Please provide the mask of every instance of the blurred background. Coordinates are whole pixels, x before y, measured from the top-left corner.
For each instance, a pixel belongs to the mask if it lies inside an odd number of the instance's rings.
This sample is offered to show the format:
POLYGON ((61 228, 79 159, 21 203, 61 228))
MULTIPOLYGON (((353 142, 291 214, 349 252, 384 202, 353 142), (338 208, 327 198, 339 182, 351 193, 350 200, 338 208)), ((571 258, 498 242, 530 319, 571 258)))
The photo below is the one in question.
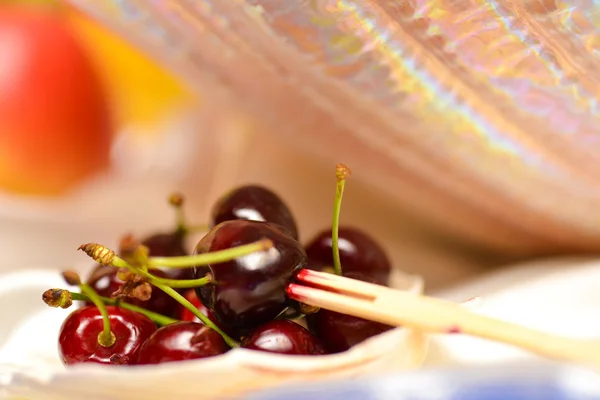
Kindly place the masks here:
MULTIPOLYGON (((71 5, 50 0, 0 1, 0 255, 0 270, 44 266, 60 266, 88 262, 76 249, 80 244, 92 241, 114 246, 125 231, 141 234, 172 227, 174 218, 166 198, 175 189, 187 195, 186 212, 196 223, 203 223, 214 200, 226 190, 240 183, 263 183, 276 191, 289 203, 299 222, 303 242, 330 224, 335 187, 334 166, 343 161, 353 168, 357 153, 347 160, 345 146, 327 146, 319 157, 277 134, 263 135, 263 127, 250 111, 224 107, 177 75, 129 41, 124 29, 113 29, 71 5)), ((398 205, 404 194, 381 190, 387 179, 393 186, 398 174, 360 173, 360 166, 379 162, 364 150, 364 162, 355 167, 356 177, 348 182, 342 214, 343 223, 361 226, 382 242, 398 268, 425 275, 430 289, 442 288, 514 261, 554 254, 553 241, 520 242, 518 234, 512 241, 479 240, 440 230, 406 204, 398 205), (375 176, 379 186, 374 187, 369 180, 375 176)), ((493 233, 494 221, 471 225, 475 231, 493 233)), ((561 242, 560 252, 580 251, 561 242)), ((510 231, 498 229, 497 235, 510 238, 510 231)), ((73 1, 87 8, 94 9, 94 3, 73 1)), ((447 205, 446 216, 453 214, 452 205, 447 205)))

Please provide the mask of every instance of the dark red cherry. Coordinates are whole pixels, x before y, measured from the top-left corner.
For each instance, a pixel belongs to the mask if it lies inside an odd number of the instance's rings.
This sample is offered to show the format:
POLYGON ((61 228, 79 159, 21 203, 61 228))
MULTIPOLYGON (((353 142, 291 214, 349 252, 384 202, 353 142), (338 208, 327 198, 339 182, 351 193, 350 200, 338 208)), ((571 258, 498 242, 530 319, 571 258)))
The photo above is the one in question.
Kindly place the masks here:
MULTIPOLYGON (((185 234, 178 231, 168 233, 159 233, 148 237, 141 243, 149 249, 149 255, 152 257, 175 257, 189 255, 184 246, 185 234)), ((161 270, 166 278, 171 279, 192 279, 193 274, 190 268, 162 268, 161 270)))
MULTIPOLYGON (((338 243, 341 265, 343 272, 358 272, 367 276, 371 276, 384 284, 388 282, 391 269, 391 264, 387 256, 382 247, 378 245, 374 239, 364 232, 355 228, 349 227, 340 227, 338 231, 338 243)), ((333 267, 333 254, 332 247, 331 230, 325 230, 317 235, 305 248, 308 256, 308 268, 316 270, 323 270, 324 267, 333 267)))
POLYGON ((298 238, 297 226, 294 218, 290 210, 280 197, 268 189, 261 186, 253 185, 249 185, 240 187, 231 191, 218 200, 212 210, 212 222, 213 226, 225 221, 236 220, 247 220, 267 222, 282 227, 288 235, 297 240, 298 238))
POLYGON ((319 339, 309 331, 300 325, 290 320, 274 320, 263 325, 257 328, 247 337, 242 342, 241 347, 249 349, 273 353, 293 355, 321 355, 326 354, 325 348, 319 339))
POLYGON ((92 363, 121 365, 134 363, 137 359, 138 352, 143 344, 156 330, 155 324, 144 315, 114 306, 107 306, 111 329, 116 339, 115 343, 109 347, 104 347, 98 343, 98 336, 103 330, 103 317, 95 305, 74 310, 64 321, 59 333, 59 351, 61 359, 64 364, 71 365, 81 363, 92 363))
POLYGON ((285 289, 299 270, 306 266, 306 253, 298 242, 278 229, 267 223, 243 220, 235 220, 221 223, 212 229, 197 245, 196 253, 221 250, 252 243, 264 239, 269 239, 274 243, 272 248, 250 254, 232 261, 194 268, 196 277, 202 277, 209 273, 215 278, 212 283, 195 289, 202 303, 213 313, 219 323, 226 328, 241 331, 259 326, 273 319, 289 306, 285 289))
MULTIPOLYGON (((210 312, 202 303, 198 298, 194 289, 189 289, 183 296, 193 305, 204 315, 208 316, 212 320, 214 318, 210 312)), ((201 321, 191 312, 186 308, 180 305, 179 308, 179 314, 178 318, 183 321, 197 322, 201 323, 201 321)))
POLYGON ((188 255, 184 245, 185 235, 178 231, 168 233, 157 233, 146 238, 142 241, 142 245, 147 246, 152 256, 169 257, 188 255))
MULTIPOLYGON (((364 319, 323 309, 306 317, 309 328, 320 338, 328 352, 333 353, 343 352, 355 345, 369 338, 390 330, 395 327, 364 319)), ((372 278, 358 273, 351 273, 343 274, 350 278, 356 279, 372 283, 380 283, 372 278)))
MULTIPOLYGON (((113 293, 119 289, 123 283, 118 277, 118 269, 110 266, 106 266, 98 265, 92 272, 87 282, 99 295, 106 297, 111 297, 113 293)), ((174 316, 177 314, 179 303, 171 297, 156 287, 152 286, 152 294, 149 300, 145 301, 127 297, 123 299, 125 302, 142 307, 150 311, 169 316, 174 316)), ((166 277, 164 273, 160 270, 155 270, 151 272, 158 277, 166 277)))
MULTIPOLYGON (((217 320, 211 311, 206 308, 198 298, 194 289, 189 289, 183 296, 198 309, 202 314, 206 316, 222 330, 231 337, 238 339, 241 337, 241 332, 236 331, 229 328, 223 327, 221 323, 217 320)), ((201 323, 202 325, 202 321, 186 308, 181 305, 179 307, 179 320, 186 321, 201 323)))
POLYGON ((215 356, 222 354, 230 350, 229 346, 217 332, 199 323, 184 321, 164 326, 157 330, 142 346, 139 352, 137 364, 154 364, 203 358, 215 356))

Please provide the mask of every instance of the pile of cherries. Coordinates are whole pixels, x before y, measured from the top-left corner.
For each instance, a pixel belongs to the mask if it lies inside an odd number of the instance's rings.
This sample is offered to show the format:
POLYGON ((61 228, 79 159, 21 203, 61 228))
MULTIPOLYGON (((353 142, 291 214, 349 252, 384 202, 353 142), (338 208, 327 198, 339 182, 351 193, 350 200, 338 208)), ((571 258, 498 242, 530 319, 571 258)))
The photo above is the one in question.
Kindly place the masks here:
MULTIPOLYGON (((186 238, 193 230, 186 226, 181 211, 182 197, 174 196, 171 201, 179 209, 180 223, 172 232, 158 233, 138 242, 130 236, 123 240, 118 254, 100 245, 88 244, 81 248, 99 263, 84 282, 73 272, 63 273, 67 283, 80 287, 80 292, 52 288, 43 294, 44 301, 51 306, 66 308, 77 300, 82 305, 66 318, 59 333, 59 353, 64 364, 95 363, 118 365, 153 364, 217 356, 237 347, 259 351, 293 355, 321 355, 342 352, 370 337, 388 330, 393 327, 363 319, 301 304, 287 297, 286 288, 303 268, 333 272, 334 247, 331 228, 323 231, 305 246, 299 244, 297 224, 289 209, 279 196, 262 186, 242 186, 224 195, 213 207, 208 233, 200 240, 191 255, 185 249, 186 238)), ((345 276, 387 286, 390 273, 390 262, 381 247, 363 231, 349 227, 338 227, 334 220, 339 260, 345 276)), ((341 194, 336 199, 339 211, 341 194)))

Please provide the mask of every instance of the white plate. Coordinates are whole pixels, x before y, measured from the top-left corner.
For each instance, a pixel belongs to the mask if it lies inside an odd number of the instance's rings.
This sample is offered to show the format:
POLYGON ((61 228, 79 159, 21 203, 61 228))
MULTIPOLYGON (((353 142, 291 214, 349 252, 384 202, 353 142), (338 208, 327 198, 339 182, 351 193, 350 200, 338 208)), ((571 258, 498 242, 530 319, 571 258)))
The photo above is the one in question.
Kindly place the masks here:
MULTIPOLYGON (((482 301, 477 308, 477 312, 546 332, 566 336, 580 338, 600 338, 600 319, 597 314, 600 309, 600 260, 580 258, 557 258, 521 264, 495 272, 436 295, 454 301, 459 301, 474 296, 482 296, 482 301)), ((533 361, 537 357, 513 347, 485 340, 457 335, 438 336, 431 336, 430 351, 426 363, 430 365, 451 364, 491 364, 501 362, 533 361)))
MULTIPOLYGON (((66 369, 59 360, 57 350, 58 331, 69 310, 50 309, 41 301, 41 294, 50 287, 65 287, 58 272, 42 268, 8 274, 0 277, 0 319, 3 323, 0 332, 0 384, 5 386, 6 395, 32 397, 38 400, 52 399, 69 400, 104 400, 177 398, 178 400, 220 398, 288 383, 311 381, 329 378, 341 378, 393 370, 406 370, 418 367, 424 358, 427 350, 427 336, 408 329, 395 329, 366 341, 344 353, 319 357, 285 356, 240 349, 233 350, 224 355, 203 360, 139 367, 111 367, 95 365, 82 365, 66 369)), ((393 277, 393 286, 415 292, 422 292, 422 281, 417 277, 396 273, 393 277)))

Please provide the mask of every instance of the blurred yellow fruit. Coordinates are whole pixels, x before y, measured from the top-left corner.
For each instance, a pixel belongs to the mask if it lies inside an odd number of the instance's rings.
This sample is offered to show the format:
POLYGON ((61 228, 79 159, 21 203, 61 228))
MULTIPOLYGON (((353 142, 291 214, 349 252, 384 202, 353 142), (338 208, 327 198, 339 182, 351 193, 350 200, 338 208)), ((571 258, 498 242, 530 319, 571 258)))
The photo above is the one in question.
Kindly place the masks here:
POLYGON ((109 92, 115 105, 115 110, 120 123, 142 125, 148 127, 165 117, 178 108, 187 105, 192 99, 191 94, 172 76, 122 39, 75 10, 68 9, 66 13, 68 22, 76 29, 98 66, 103 77, 107 83, 109 92))

